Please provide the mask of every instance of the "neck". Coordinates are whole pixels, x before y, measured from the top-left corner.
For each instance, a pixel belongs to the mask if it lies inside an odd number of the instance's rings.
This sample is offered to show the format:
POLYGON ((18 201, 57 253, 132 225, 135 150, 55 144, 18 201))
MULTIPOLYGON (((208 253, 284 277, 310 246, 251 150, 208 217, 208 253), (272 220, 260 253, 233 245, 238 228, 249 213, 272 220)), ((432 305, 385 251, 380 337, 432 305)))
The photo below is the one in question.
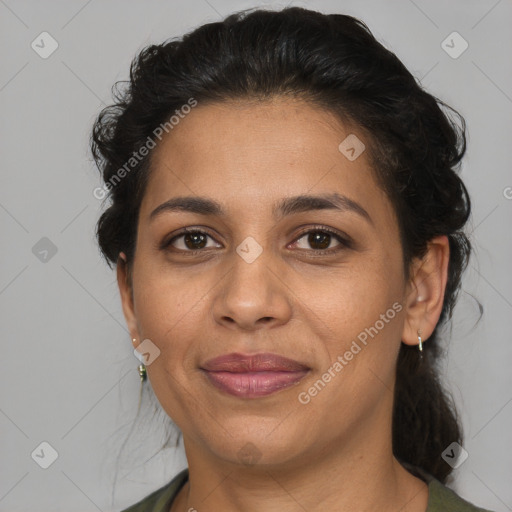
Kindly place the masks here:
POLYGON ((426 484, 406 471, 393 456, 390 444, 383 443, 384 436, 375 436, 375 432, 364 432, 361 428, 356 435, 352 434, 350 445, 344 446, 342 439, 336 439, 329 445, 323 445, 323 449, 300 454, 300 460, 290 460, 285 463, 242 465, 208 456, 188 439, 184 438, 189 466, 189 480, 173 504, 172 512, 203 510, 233 512, 243 510, 248 512, 317 511, 323 510, 364 512, 377 509, 382 511, 423 512, 427 509, 428 489, 426 484))

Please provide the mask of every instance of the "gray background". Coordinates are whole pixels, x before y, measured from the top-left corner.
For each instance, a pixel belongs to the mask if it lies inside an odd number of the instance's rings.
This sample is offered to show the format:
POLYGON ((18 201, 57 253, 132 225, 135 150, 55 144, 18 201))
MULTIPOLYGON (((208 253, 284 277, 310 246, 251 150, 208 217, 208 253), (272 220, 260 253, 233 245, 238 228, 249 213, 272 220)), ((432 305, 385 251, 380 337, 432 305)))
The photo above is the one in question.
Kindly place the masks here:
MULTIPOLYGON (((110 86, 117 80, 126 79, 131 59, 144 45, 181 34, 205 22, 216 21, 233 11, 260 5, 284 7, 288 2, 262 4, 241 0, 138 1, 0 0, 1 65, 0 69, 1 153, 0 223, 2 237, 0 291, 2 358, 0 376, 0 511, 97 511, 120 510, 168 481, 186 462, 182 449, 169 448, 154 456, 164 436, 165 415, 154 415, 145 395, 142 418, 118 462, 116 458, 137 413, 140 383, 130 338, 122 315, 115 276, 101 259, 94 238, 94 226, 103 205, 91 193, 101 184, 87 148, 91 124, 100 109, 111 101, 110 86), (45 60, 30 47, 42 31, 48 31, 60 46, 45 60), (49 449, 36 450, 40 458, 30 456, 43 440, 57 450, 58 458, 45 470, 35 463, 51 456, 49 449), (116 470, 118 478, 114 502, 111 497, 116 470)), ((351 14, 364 19, 377 38, 396 53, 425 87, 464 114, 469 127, 469 150, 461 171, 474 201, 470 232, 476 253, 464 278, 443 373, 461 411, 469 457, 455 472, 454 488, 469 500, 496 511, 512 510, 512 382, 511 361, 512 301, 511 244, 512 198, 511 148, 512 72, 510 53, 512 46, 512 4, 510 0, 453 1, 327 1, 291 2, 326 12, 351 14), (456 59, 447 54, 440 43, 455 30, 468 42, 469 48, 456 59), (478 308, 473 296, 483 304, 485 312, 477 326, 478 308)))

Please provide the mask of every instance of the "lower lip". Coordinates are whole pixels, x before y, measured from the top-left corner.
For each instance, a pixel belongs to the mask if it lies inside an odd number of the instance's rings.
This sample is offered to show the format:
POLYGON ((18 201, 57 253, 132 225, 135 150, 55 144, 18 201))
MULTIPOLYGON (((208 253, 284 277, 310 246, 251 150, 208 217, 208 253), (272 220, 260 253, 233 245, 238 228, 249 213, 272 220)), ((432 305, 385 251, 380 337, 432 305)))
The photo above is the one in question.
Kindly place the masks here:
POLYGON ((210 382, 217 388, 227 393, 238 397, 247 398, 255 398, 269 395, 278 391, 292 386, 298 382, 307 374, 309 370, 297 372, 280 372, 268 371, 241 373, 226 372, 222 371, 218 372, 204 371, 210 382))

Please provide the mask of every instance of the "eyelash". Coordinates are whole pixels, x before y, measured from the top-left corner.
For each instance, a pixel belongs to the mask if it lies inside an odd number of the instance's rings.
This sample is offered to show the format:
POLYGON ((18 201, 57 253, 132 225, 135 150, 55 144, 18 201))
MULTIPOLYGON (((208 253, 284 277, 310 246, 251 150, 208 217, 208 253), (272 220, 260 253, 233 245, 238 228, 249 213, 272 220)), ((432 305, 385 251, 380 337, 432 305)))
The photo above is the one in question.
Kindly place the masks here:
MULTIPOLYGON (((300 232, 298 236, 293 243, 297 242, 306 235, 313 233, 327 233, 336 239, 341 244, 335 248, 320 250, 322 249, 311 249, 315 256, 332 255, 346 248, 351 249, 353 244, 351 240, 347 235, 343 236, 338 232, 324 226, 316 226, 300 232)), ((168 248, 172 245, 172 243, 186 234, 204 234, 214 240, 213 236, 206 231, 203 231, 197 228, 184 228, 177 234, 167 241, 164 241, 161 245, 161 250, 172 250, 168 248)), ((186 254, 192 256, 199 253, 203 253, 208 249, 186 250, 172 248, 176 251, 182 254, 186 254)), ((309 251, 306 249, 300 249, 300 251, 309 251)))

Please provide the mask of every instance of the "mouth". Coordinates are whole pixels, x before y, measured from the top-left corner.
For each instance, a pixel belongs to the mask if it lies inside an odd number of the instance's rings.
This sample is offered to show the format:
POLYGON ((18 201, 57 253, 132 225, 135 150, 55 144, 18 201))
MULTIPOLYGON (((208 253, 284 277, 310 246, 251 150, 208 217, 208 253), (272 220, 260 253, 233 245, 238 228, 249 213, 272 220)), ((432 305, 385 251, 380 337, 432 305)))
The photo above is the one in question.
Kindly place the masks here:
POLYGON ((208 379, 209 383, 218 389, 233 396, 244 398, 256 398, 269 395, 298 383, 311 370, 308 366, 293 360, 275 354, 267 353, 251 355, 245 355, 234 353, 215 358, 202 365, 201 369, 208 379))

